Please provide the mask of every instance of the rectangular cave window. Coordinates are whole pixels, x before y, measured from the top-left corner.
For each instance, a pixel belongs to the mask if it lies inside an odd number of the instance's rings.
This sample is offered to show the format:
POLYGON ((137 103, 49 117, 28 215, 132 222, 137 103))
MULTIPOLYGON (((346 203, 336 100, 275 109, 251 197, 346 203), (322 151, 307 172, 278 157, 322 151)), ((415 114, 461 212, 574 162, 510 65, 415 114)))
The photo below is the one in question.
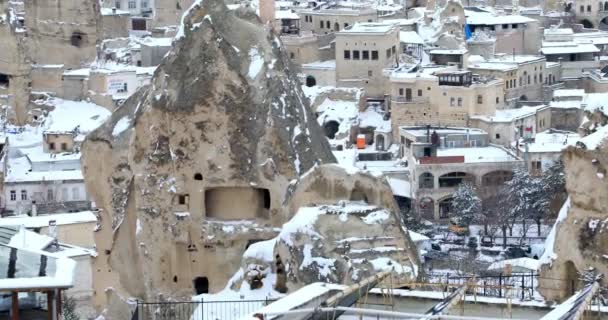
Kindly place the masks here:
POLYGON ((0 73, 0 86, 8 88, 10 83, 10 79, 8 75, 0 73))
POLYGON ((224 220, 233 220, 263 218, 268 218, 271 205, 271 197, 269 189, 248 187, 218 187, 205 190, 204 201, 206 218, 210 218, 224 220))

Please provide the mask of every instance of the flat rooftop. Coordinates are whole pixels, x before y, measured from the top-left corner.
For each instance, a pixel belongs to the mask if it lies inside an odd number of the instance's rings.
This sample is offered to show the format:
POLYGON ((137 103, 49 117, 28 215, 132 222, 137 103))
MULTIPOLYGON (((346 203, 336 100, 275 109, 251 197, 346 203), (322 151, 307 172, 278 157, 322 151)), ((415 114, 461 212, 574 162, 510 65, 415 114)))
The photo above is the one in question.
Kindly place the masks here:
POLYGON ((431 133, 436 132, 441 135, 460 134, 466 134, 467 132, 470 134, 485 134, 487 133, 483 130, 475 128, 469 128, 447 127, 430 127, 427 131, 427 127, 421 126, 412 127, 408 126, 399 127, 400 131, 412 135, 416 137, 426 137, 428 133, 433 134, 431 133))
POLYGON ((539 109, 547 107, 544 104, 539 106, 524 106, 520 108, 508 109, 496 110, 495 116, 485 115, 473 115, 469 118, 480 120, 487 122, 511 122, 515 120, 520 118, 524 118, 535 114, 539 109))
POLYGON ((487 11, 482 10, 475 10, 465 9, 466 22, 470 25, 490 25, 513 24, 519 24, 528 23, 536 21, 536 20, 526 17, 519 15, 499 15, 495 13, 487 11))
POLYGON ((365 33, 386 34, 399 28, 397 23, 373 22, 367 22, 365 23, 357 23, 347 28, 342 31, 338 32, 338 34, 354 34, 365 33))
POLYGON ((441 148, 437 149, 437 157, 445 157, 464 156, 464 163, 472 163, 495 162, 504 162, 519 161, 520 159, 502 147, 494 146, 488 146, 484 147, 455 148, 441 148))

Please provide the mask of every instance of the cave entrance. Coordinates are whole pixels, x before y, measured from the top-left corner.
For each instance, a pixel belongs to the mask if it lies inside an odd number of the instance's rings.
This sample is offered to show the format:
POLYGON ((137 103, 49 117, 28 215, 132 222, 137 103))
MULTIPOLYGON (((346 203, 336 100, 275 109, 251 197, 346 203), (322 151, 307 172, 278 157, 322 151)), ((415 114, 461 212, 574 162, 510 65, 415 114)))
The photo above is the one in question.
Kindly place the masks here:
POLYGON ((206 215, 208 218, 224 220, 232 220, 262 218, 268 218, 271 205, 271 196, 269 190, 264 188, 242 187, 218 187, 205 190, 205 205, 206 215))
POLYGON ((195 291, 197 295, 204 294, 208 294, 209 292, 209 281, 207 277, 200 276, 193 279, 193 284, 195 291))
POLYGON ((312 87, 316 85, 316 80, 313 76, 309 75, 306 78, 306 86, 308 87, 312 87))
POLYGON ((565 292, 565 295, 568 296, 574 295, 578 289, 579 285, 579 279, 580 275, 576 267, 572 261, 567 261, 564 268, 565 274, 564 278, 566 282, 567 292, 565 292))
POLYGON ((330 139, 334 139, 336 134, 339 130, 339 123, 336 121, 332 121, 334 120, 326 122, 323 126, 324 132, 326 137, 330 139))

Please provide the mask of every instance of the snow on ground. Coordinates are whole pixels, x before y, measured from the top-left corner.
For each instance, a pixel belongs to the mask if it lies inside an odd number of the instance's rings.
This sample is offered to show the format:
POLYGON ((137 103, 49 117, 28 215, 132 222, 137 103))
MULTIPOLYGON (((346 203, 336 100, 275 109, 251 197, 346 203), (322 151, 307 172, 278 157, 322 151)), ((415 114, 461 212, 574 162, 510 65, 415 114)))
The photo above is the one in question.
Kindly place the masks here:
POLYGON ((257 242, 250 245, 247 249, 243 255, 244 258, 252 258, 266 262, 270 262, 274 261, 274 247, 278 239, 274 238, 269 240, 257 242))
POLYGON ((538 270, 539 266, 539 260, 534 259, 525 257, 523 258, 511 259, 500 261, 495 262, 491 264, 488 268, 488 270, 504 270, 505 266, 510 265, 515 268, 522 268, 534 271, 538 270))
POLYGON ((364 111, 360 113, 358 117, 359 119, 359 128, 368 128, 372 127, 379 131, 387 132, 391 132, 391 123, 390 119, 385 121, 384 114, 375 107, 371 106, 364 111))
POLYGON ((465 160, 465 163, 494 162, 514 161, 518 161, 518 159, 502 147, 492 146, 485 147, 457 148, 441 148, 437 150, 437 156, 441 157, 448 156, 464 156, 465 160))
POLYGON ((319 114, 317 121, 320 126, 322 126, 331 121, 336 121, 339 125, 338 132, 335 134, 339 137, 348 133, 358 114, 357 102, 353 101, 333 100, 326 98, 317 108, 316 113, 319 114))

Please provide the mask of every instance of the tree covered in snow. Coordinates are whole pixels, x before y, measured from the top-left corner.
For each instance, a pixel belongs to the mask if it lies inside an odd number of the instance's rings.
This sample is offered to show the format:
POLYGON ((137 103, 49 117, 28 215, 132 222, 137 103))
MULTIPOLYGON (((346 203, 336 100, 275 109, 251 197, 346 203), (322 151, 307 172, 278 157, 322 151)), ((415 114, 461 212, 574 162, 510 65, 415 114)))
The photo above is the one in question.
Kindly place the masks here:
POLYGON ((560 159, 550 166, 547 170, 543 172, 542 178, 542 182, 544 186, 546 192, 550 194, 554 198, 556 195, 565 191, 565 185, 566 181, 563 162, 560 159))
POLYGON ((460 184, 455 194, 454 193, 452 204, 455 215, 461 223, 468 226, 480 216, 482 208, 481 201, 476 189, 471 183, 466 182, 460 184))
MULTIPOLYGON (((526 219, 532 219, 537 223, 539 234, 542 220, 547 216, 550 200, 546 193, 543 178, 532 177, 526 168, 521 167, 515 169, 512 179, 506 183, 506 204, 510 211, 509 214, 513 219, 521 219, 525 225, 526 219)), ((512 235, 512 228, 510 228, 510 235, 512 235)))

